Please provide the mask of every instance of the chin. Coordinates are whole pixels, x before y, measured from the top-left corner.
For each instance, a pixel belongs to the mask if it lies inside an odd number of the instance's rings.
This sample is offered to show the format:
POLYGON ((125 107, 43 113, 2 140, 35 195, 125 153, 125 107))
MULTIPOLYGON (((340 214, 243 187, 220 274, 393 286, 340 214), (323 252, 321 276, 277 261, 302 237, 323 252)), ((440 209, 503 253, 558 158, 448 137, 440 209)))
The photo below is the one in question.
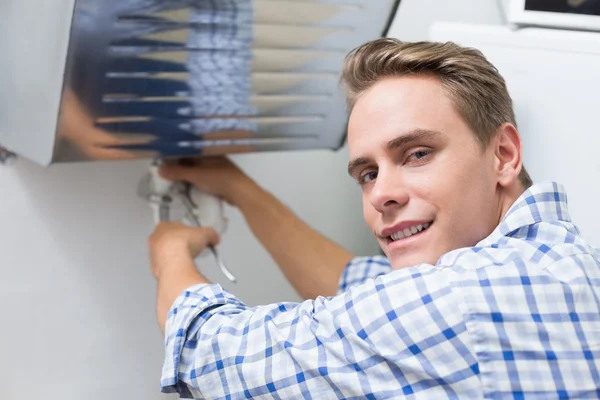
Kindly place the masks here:
POLYGON ((397 270, 409 267, 413 267, 422 264, 428 264, 435 265, 439 257, 435 258, 430 256, 414 254, 409 256, 395 255, 387 255, 393 270, 397 270))
POLYGON ((413 257, 403 257, 399 255, 395 256, 391 255, 387 255, 393 270, 397 270, 417 265, 420 262, 413 262, 413 257))
POLYGON ((392 267, 393 270, 398 270, 417 265, 414 263, 407 263, 406 260, 396 260, 390 259, 390 263, 392 267))

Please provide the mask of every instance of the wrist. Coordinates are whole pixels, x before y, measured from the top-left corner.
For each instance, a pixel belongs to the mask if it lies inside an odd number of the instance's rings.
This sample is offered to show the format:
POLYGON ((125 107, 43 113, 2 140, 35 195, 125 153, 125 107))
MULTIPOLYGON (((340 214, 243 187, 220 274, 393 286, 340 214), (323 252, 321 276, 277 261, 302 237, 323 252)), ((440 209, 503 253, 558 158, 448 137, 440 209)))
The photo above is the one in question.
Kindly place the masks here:
POLYGON ((172 240, 171 240, 158 243, 151 248, 151 253, 152 271, 156 279, 160 280, 164 275, 169 274, 173 271, 182 270, 193 270, 197 272, 188 244, 182 241, 172 240))
POLYGON ((157 316, 160 327, 164 333, 169 310, 173 307, 178 297, 186 290, 196 285, 210 283, 194 268, 192 269, 171 271, 160 276, 157 283, 157 316))
POLYGON ((246 176, 243 178, 238 180, 232 183, 230 193, 226 199, 228 203, 235 207, 240 208, 247 200, 255 197, 262 192, 262 188, 254 181, 250 178, 246 176))
POLYGON ((208 282, 194 266, 190 268, 181 268, 179 269, 175 268, 171 270, 166 270, 158 276, 157 281, 159 289, 168 289, 164 291, 159 290, 159 292, 171 292, 177 296, 182 293, 185 289, 198 284, 204 284, 208 282))

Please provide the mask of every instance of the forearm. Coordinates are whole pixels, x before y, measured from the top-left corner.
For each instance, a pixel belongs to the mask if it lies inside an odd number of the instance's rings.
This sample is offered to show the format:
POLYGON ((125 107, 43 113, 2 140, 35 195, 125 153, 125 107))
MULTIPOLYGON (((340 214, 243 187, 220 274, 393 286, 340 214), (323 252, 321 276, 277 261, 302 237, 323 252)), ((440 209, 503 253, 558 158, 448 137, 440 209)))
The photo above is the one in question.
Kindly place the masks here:
POLYGON ((255 184, 249 183, 239 190, 239 199, 235 204, 241 211, 254 234, 271 255, 297 292, 305 299, 313 299, 319 296, 331 296, 336 294, 339 278, 348 262, 355 256, 351 253, 315 230, 302 221, 286 206, 275 197, 255 184))
POLYGON ((160 327, 164 334, 168 312, 179 295, 186 289, 195 285, 209 283, 198 271, 193 260, 186 251, 182 250, 179 252, 170 252, 170 254, 154 258, 154 263, 163 263, 158 267, 167 272, 157 277, 157 319, 160 327))

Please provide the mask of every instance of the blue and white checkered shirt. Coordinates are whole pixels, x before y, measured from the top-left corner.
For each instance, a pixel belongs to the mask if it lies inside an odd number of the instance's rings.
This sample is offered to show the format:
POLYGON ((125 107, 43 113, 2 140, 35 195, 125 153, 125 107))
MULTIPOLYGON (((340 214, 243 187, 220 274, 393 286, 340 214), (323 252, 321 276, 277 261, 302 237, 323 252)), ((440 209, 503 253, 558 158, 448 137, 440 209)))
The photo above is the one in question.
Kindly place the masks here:
POLYGON ((258 398, 305 399, 364 399, 409 398, 427 399, 530 398, 543 399, 600 398, 600 252, 585 242, 569 218, 565 190, 556 183, 535 184, 518 199, 492 234, 474 247, 455 250, 442 256, 436 265, 423 265, 392 271, 386 259, 382 257, 354 259, 347 267, 340 281, 340 293, 336 296, 297 303, 284 303, 250 308, 218 285, 199 285, 188 289, 176 301, 169 313, 166 332, 166 360, 161 384, 164 392, 178 392, 184 397, 219 399, 258 398))

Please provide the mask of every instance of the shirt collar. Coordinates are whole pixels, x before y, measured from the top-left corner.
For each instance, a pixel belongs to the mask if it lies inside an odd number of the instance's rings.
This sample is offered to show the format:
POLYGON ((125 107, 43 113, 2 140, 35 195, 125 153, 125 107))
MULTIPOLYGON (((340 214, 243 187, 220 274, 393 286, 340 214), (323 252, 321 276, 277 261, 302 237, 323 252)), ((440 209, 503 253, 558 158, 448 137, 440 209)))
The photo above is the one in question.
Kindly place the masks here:
POLYGON ((522 228, 542 222, 552 222, 559 221, 572 222, 568 211, 567 196, 564 187, 560 183, 549 181, 551 182, 543 182, 533 185, 520 196, 509 209, 504 217, 492 234, 482 241, 478 246, 496 242, 503 237, 511 235, 522 228))

